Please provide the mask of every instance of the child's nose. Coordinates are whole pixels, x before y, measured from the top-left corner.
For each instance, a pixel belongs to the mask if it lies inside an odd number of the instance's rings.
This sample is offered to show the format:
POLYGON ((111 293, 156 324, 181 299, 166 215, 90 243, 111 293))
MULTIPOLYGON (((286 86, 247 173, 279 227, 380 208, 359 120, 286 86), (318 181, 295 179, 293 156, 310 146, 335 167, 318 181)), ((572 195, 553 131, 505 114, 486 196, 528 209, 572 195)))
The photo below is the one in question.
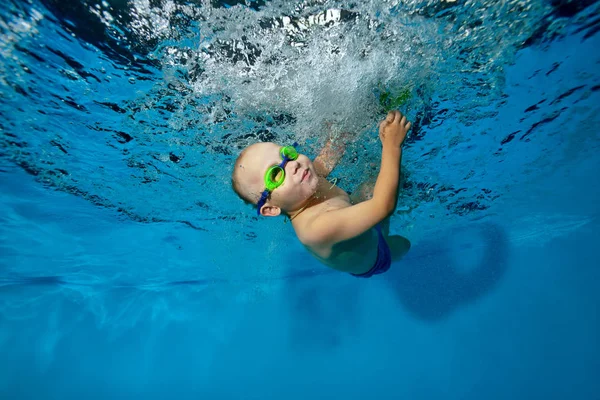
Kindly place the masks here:
POLYGON ((287 164, 288 173, 291 175, 295 175, 299 170, 300 168, 300 164, 296 161, 298 160, 291 160, 293 161, 289 161, 287 164))

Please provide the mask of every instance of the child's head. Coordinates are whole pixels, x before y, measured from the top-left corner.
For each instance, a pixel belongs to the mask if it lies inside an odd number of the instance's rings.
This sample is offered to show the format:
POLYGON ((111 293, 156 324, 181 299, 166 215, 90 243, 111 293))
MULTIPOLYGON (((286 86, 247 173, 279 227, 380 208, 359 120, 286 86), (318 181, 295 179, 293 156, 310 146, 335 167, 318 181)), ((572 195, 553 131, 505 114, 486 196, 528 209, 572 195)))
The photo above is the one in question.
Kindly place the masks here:
MULTIPOLYGON (((266 142, 251 145, 242 151, 235 163, 232 178, 232 185, 234 190, 244 201, 256 205, 265 189, 265 174, 269 168, 282 162, 280 151, 282 147, 274 143, 266 142)), ((273 190, 260 211, 263 216, 276 216, 296 209, 316 192, 318 181, 318 177, 310 159, 302 154, 298 154, 298 158, 287 162, 285 166, 285 179, 282 185, 273 190)))

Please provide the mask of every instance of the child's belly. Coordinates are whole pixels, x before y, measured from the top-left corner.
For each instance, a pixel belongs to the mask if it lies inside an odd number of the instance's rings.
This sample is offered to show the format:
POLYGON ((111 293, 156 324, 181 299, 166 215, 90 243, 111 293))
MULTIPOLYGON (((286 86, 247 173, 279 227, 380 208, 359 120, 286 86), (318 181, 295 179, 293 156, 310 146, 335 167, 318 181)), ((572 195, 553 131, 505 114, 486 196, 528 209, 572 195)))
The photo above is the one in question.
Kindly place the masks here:
POLYGON ((370 270, 374 265, 377 257, 378 241, 378 236, 374 229, 370 230, 355 238, 336 244, 332 246, 316 248, 305 246, 318 260, 330 267, 337 270, 354 274, 361 274, 370 270))

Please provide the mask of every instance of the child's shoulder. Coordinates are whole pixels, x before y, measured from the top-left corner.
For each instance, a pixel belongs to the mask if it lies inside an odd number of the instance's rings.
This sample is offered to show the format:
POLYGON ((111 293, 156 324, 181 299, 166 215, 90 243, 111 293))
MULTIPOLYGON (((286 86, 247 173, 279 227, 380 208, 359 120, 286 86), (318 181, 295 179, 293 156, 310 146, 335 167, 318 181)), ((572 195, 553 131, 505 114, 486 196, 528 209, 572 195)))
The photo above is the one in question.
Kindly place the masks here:
POLYGON ((352 206, 344 191, 345 197, 341 196, 330 198, 324 201, 306 208, 303 212, 302 218, 299 217, 294 220, 294 228, 299 239, 304 244, 319 245, 330 242, 327 237, 322 234, 324 225, 331 226, 335 221, 335 211, 352 206))

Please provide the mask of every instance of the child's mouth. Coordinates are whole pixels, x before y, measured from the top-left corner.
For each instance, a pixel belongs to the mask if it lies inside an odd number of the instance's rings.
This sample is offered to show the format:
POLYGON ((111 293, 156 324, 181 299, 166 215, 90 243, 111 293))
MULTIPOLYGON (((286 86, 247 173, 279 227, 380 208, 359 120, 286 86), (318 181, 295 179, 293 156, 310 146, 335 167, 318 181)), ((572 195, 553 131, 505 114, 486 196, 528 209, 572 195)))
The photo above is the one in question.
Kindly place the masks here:
POLYGON ((303 182, 307 177, 309 173, 309 171, 310 170, 306 169, 303 174, 302 177, 301 182, 303 182))

